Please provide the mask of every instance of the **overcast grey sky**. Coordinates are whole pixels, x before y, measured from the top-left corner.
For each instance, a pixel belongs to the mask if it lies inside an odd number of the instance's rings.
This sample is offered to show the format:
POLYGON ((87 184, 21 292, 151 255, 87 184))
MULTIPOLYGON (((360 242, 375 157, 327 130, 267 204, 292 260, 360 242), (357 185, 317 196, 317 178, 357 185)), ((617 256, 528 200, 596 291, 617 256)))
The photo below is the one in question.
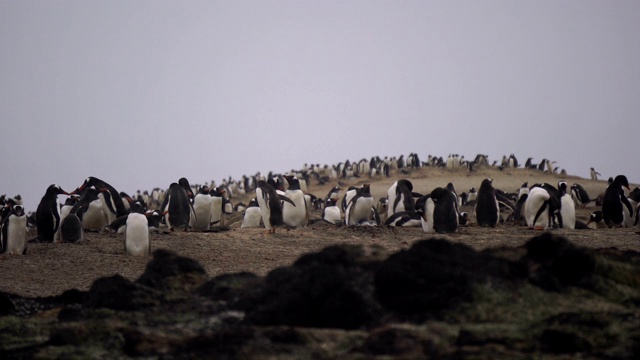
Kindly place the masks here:
POLYGON ((591 165, 605 177, 625 174, 634 182, 640 182, 638 134, 640 122, 640 1, 111 1, 4 1, 0 1, 0 111, 2 142, 0 193, 23 195, 29 212, 34 210, 48 185, 55 182, 70 192, 89 176, 99 177, 125 192, 163 187, 185 175, 193 184, 273 170, 281 173, 308 163, 330 164, 375 156, 397 156, 415 151, 422 157, 458 153, 472 159, 478 152, 488 154, 493 161, 513 152, 523 163, 527 157, 552 159, 571 174, 587 177, 591 165))

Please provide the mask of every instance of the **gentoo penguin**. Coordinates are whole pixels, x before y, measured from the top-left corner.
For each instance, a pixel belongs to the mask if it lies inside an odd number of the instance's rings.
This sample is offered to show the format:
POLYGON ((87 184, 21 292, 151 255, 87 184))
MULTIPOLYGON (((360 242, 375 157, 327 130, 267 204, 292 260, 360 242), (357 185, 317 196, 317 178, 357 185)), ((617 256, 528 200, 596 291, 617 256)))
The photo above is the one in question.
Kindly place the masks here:
POLYGON ((188 180, 184 177, 183 177, 179 179, 178 184, 183 188, 187 195, 190 200, 193 200, 194 196, 193 191, 193 189, 190 184, 188 180))
POLYGON ((245 228, 260 227, 260 224, 262 216, 260 210, 259 204, 255 198, 252 198, 247 207, 244 211, 244 214, 241 226, 241 228, 245 228))
POLYGON ((593 223, 594 224, 596 229, 603 229, 609 227, 604 223, 603 218, 603 213, 600 209, 596 211, 592 212, 589 219, 587 223, 587 226, 593 223))
MULTIPOLYGON (((61 230, 62 224, 63 224, 65 219, 73 208, 76 203, 80 200, 80 197, 74 194, 68 197, 67 198, 62 206, 61 205, 60 212, 60 223, 61 225, 58 230, 58 234, 61 230)), ((60 234, 55 235, 59 237, 61 235, 60 234)))
POLYGON ((339 197, 339 191, 341 190, 339 186, 337 185, 336 185, 328 192, 324 199, 324 203, 325 205, 322 207, 326 206, 326 203, 329 199, 338 199, 339 197))
POLYGON ((110 223, 118 217, 126 215, 128 213, 118 191, 112 186, 106 182, 95 177, 88 177, 80 187, 72 193, 79 193, 88 187, 93 186, 100 192, 98 195, 102 202, 102 207, 103 211, 107 217, 107 223, 110 223))
POLYGON ((573 200, 571 195, 567 191, 567 184, 564 180, 558 183, 558 189, 560 193, 560 215, 559 219, 561 219, 561 228, 575 229, 576 219, 575 208, 575 204, 573 200))
POLYGON ((633 222, 634 209, 624 193, 623 186, 629 191, 629 184, 625 175, 618 175, 607 188, 604 195, 602 207, 603 219, 606 225, 610 227, 629 227, 633 222))
POLYGON ((137 202, 132 202, 130 205, 131 211, 127 217, 124 245, 125 252, 132 255, 137 256, 143 255, 144 256, 150 254, 150 239, 147 215, 146 217, 141 203, 137 202))
POLYGON ((394 214, 386 219, 384 223, 385 226, 394 227, 417 227, 421 226, 421 217, 419 212, 413 211, 401 211, 394 214))
POLYGON ((284 195, 289 198, 295 205, 292 205, 287 202, 283 203, 283 222, 290 227, 303 227, 308 225, 309 221, 309 217, 304 193, 300 188, 299 179, 295 176, 286 175, 285 178, 289 185, 284 195))
POLYGON ((369 220, 373 207, 373 198, 370 192, 370 184, 364 184, 361 188, 357 190, 355 196, 353 196, 347 205, 345 213, 345 224, 349 226, 352 225, 357 225, 369 220))
POLYGON ((598 176, 601 175, 600 173, 596 172, 594 168, 592 166, 590 169, 590 174, 591 180, 598 180, 598 176))
POLYGON ((431 198, 430 194, 421 197, 417 200, 415 205, 416 209, 416 212, 420 214, 421 218, 421 223, 423 231, 427 233, 435 233, 434 222, 434 214, 435 204, 431 198))
POLYGON ((469 191, 467 198, 467 204, 470 205, 475 205, 477 200, 477 190, 473 186, 469 191))
POLYGON ((27 227, 27 218, 25 214, 23 205, 19 205, 14 201, 6 203, 7 210, 7 214, 4 215, 2 221, 0 238, 2 253, 7 254, 14 254, 21 255, 26 253, 27 247, 27 241, 26 237, 27 227))
POLYGON ((343 212, 346 212, 346 209, 348 204, 353 197, 357 194, 358 190, 358 188, 354 186, 350 186, 347 190, 342 200, 341 204, 341 208, 343 212))
POLYGON ((528 183, 525 182, 521 187, 518 192, 517 200, 514 209, 514 213, 513 220, 517 225, 521 225, 525 222, 526 224, 524 206, 529 195, 528 183))
POLYGON ((459 223, 459 215, 456 197, 453 192, 445 188, 438 187, 431 192, 430 197, 434 204, 433 217, 433 226, 436 233, 452 233, 457 231, 459 223))
POLYGON ((387 216, 389 217, 397 212, 408 211, 415 211, 415 205, 412 192, 414 188, 410 180, 405 179, 401 179, 393 183, 388 191, 389 207, 388 206, 387 216))
POLYGON ((385 222, 388 216, 387 217, 388 211, 388 201, 387 197, 381 197, 378 201, 377 206, 376 204, 376 209, 380 217, 382 222, 385 222))
POLYGON ((279 195, 273 187, 263 180, 259 180, 256 189, 256 196, 260 209, 263 223, 268 233, 275 233, 275 227, 278 226, 284 225, 281 201, 285 201, 295 206, 293 202, 284 195, 279 195))
POLYGON ((53 184, 48 187, 37 208, 36 214, 37 224, 37 230, 38 236, 32 241, 45 242, 54 242, 60 223, 60 219, 59 206, 57 198, 58 195, 70 195, 57 185, 53 184))
POLYGON ((586 190, 579 184, 578 183, 574 183, 571 187, 571 194, 574 201, 579 207, 585 207, 588 203, 592 201, 586 190))
POLYGON ((83 193, 81 199, 88 202, 89 205, 80 210, 83 211, 82 220, 83 229, 87 231, 98 231, 102 229, 110 223, 107 220, 107 216, 104 212, 102 202, 99 197, 99 193, 94 186, 89 186, 83 190, 83 193))
POLYGON ((547 190, 538 186, 533 186, 530 190, 524 206, 524 212, 526 223, 530 229, 543 230, 549 229, 550 217, 548 203, 551 196, 547 190))
POLYGON ((493 227, 497 226, 500 216, 500 211, 498 201, 496 197, 496 192, 492 185, 493 179, 488 179, 483 180, 479 189, 478 190, 477 199, 475 208, 476 220, 479 226, 484 227, 493 227))
POLYGON ((80 242, 84 240, 84 232, 82 226, 82 221, 78 215, 79 213, 81 217, 83 212, 77 213, 77 208, 75 208, 61 221, 60 230, 60 238, 62 242, 72 242, 70 243, 80 242))
POLYGON ((225 225, 224 211, 225 203, 225 197, 224 199, 225 190, 219 187, 215 187, 210 189, 209 194, 212 199, 211 208, 211 220, 210 218, 211 225, 218 227, 225 225))
POLYGON ((326 221, 335 225, 342 225, 342 218, 340 209, 337 205, 337 198, 327 198, 324 209, 322 211, 322 219, 326 221))
POLYGON ((190 226, 193 231, 206 231, 210 229, 212 214, 212 205, 213 199, 209 193, 210 191, 208 185, 203 185, 198 191, 198 192, 194 198, 193 207, 195 215, 190 220, 190 226))
POLYGON ((164 203, 162 206, 162 212, 167 214, 165 216, 165 220, 170 232, 177 228, 181 228, 187 231, 190 219, 192 207, 188 197, 187 193, 182 186, 174 182, 170 186, 166 193, 164 203))

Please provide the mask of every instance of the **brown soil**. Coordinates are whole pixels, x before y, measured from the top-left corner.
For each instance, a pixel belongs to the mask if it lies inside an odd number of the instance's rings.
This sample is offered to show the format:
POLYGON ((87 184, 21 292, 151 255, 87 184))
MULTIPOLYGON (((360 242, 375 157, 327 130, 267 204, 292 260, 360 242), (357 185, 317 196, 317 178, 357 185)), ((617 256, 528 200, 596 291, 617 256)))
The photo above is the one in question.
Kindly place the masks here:
MULTIPOLYGON (((277 267, 290 265, 302 254, 316 251, 336 243, 368 245, 372 250, 383 249, 389 253, 408 248, 415 241, 432 237, 420 228, 339 227, 319 222, 306 228, 290 230, 279 228, 275 234, 264 234, 264 229, 241 229, 237 221, 240 215, 230 215, 230 231, 214 233, 178 232, 167 234, 151 234, 152 250, 163 248, 197 260, 206 270, 210 277, 225 273, 247 271, 262 275, 277 267)), ((116 274, 135 280, 142 274, 151 257, 135 257, 127 255, 123 249, 124 234, 109 234, 87 233, 85 242, 75 244, 29 244, 27 256, 0 255, 0 291, 31 297, 57 295, 68 289, 88 290, 95 279, 116 274)), ((425 168, 406 175, 395 173, 391 178, 361 179, 341 182, 341 188, 371 182, 372 193, 375 199, 382 197, 393 182, 401 178, 411 179, 416 192, 427 193, 436 187, 452 182, 459 193, 480 185, 483 178, 491 177, 495 187, 513 193, 526 181, 531 185, 538 182, 547 182, 556 185, 561 176, 523 169, 499 171, 492 169, 483 169, 469 174, 463 170, 453 172, 442 169, 425 168)), ((472 224, 444 237, 452 241, 466 244, 476 249, 495 247, 517 247, 539 233, 524 227, 507 224, 493 229, 476 227, 472 224)), ((615 247, 624 250, 640 251, 639 228, 620 229, 552 230, 557 234, 565 236, 577 245, 593 248, 615 247)), ((564 178, 571 184, 577 182, 584 186, 593 199, 605 189, 607 183, 568 176, 564 178)), ((311 183, 308 191, 323 198, 334 183, 321 186, 311 183)), ((577 218, 585 223, 596 206, 592 203, 588 208, 577 208, 577 218)), ((248 202, 248 197, 231 199, 233 203, 240 201, 248 202)), ((319 218, 319 212, 314 212, 311 218, 319 218)), ((29 237, 36 236, 32 229, 29 237)))

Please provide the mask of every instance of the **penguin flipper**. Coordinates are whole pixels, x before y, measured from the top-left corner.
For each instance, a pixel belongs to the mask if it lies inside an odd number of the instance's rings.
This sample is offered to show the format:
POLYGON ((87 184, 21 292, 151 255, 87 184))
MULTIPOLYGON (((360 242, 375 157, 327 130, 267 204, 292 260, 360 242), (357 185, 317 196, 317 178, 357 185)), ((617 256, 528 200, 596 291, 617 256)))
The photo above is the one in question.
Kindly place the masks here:
POLYGON ((294 202, 286 196, 284 195, 278 194, 278 196, 279 200, 288 202, 289 203, 295 207, 296 206, 294 202))

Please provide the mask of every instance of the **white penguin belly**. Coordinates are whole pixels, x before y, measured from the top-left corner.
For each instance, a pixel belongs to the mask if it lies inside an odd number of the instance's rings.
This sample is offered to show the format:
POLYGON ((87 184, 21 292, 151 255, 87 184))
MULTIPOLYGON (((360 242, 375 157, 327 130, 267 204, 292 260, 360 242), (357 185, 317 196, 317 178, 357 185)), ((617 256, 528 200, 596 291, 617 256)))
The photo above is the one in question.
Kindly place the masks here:
POLYGON ((7 247, 5 250, 5 254, 16 254, 20 255, 24 253, 27 245, 26 235, 27 227, 27 223, 26 216, 19 216, 11 215, 8 222, 9 227, 7 233, 7 247))
POLYGON ((301 191, 287 191, 284 195, 294 202, 295 206, 287 202, 284 202, 283 209, 283 219, 285 223, 289 226, 294 227, 301 227, 307 225, 307 220, 306 205, 303 192, 301 191))
POLYGON ((125 242, 125 249, 128 254, 139 256, 140 255, 148 255, 150 250, 150 246, 148 226, 148 222, 145 215, 136 213, 130 213, 127 219, 125 242))

